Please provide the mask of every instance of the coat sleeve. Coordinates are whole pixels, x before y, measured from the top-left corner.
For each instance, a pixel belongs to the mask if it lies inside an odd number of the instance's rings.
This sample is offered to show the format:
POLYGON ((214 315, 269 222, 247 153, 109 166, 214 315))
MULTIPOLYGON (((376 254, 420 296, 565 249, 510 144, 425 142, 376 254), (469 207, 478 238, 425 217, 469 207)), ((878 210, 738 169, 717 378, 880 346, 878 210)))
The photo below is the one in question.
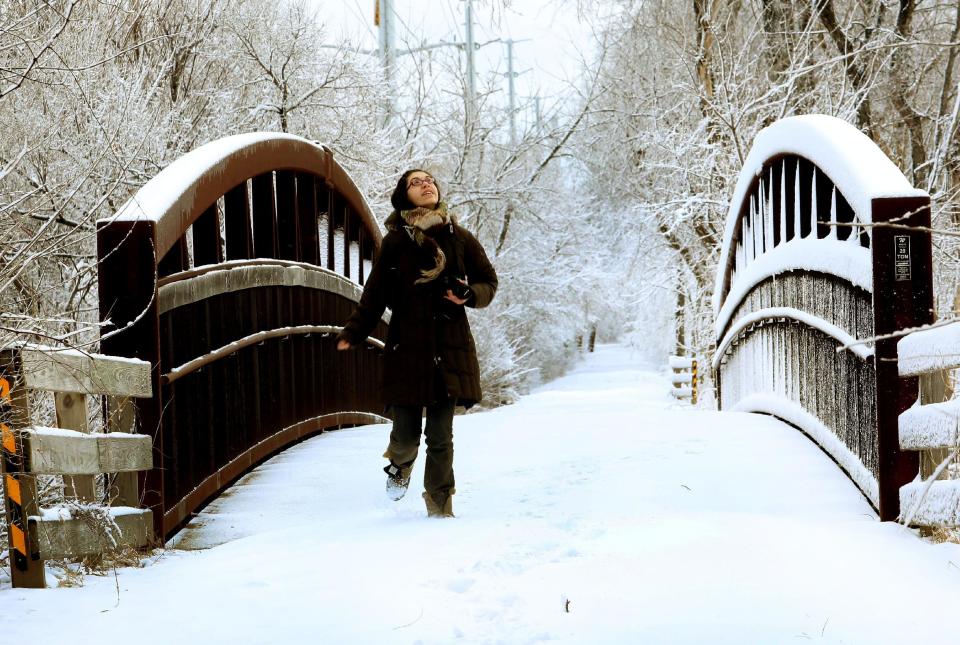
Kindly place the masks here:
POLYGON ((358 305, 338 335, 338 339, 343 339, 355 346, 361 344, 369 335, 380 320, 388 303, 389 294, 391 246, 385 240, 381 247, 380 254, 375 262, 367 279, 358 305))
POLYGON ((467 301, 466 306, 477 308, 487 307, 494 298, 498 285, 497 275, 482 246, 471 233, 465 230, 464 251, 465 267, 469 284, 473 297, 467 301))

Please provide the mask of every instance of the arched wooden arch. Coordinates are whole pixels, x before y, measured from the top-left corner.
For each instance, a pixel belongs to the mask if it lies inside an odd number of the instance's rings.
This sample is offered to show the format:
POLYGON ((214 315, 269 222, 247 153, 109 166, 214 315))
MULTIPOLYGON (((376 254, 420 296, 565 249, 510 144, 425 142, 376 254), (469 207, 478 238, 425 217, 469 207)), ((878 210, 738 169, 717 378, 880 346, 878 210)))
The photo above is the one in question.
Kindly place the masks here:
POLYGON ((154 468, 142 480, 144 504, 153 508, 157 535, 167 537, 188 520, 195 511, 257 463, 297 441, 328 428, 382 421, 378 396, 381 338, 385 337, 386 317, 366 349, 339 353, 334 346, 335 333, 353 309, 382 236, 369 207, 352 180, 326 147, 288 134, 256 133, 229 137, 205 145, 176 160, 143 187, 111 218, 98 222, 99 281, 104 353, 146 359, 153 365, 154 397, 137 403, 140 432, 154 436, 154 468))
POLYGON ((822 115, 785 118, 760 132, 744 164, 729 210, 714 295, 717 349, 713 361, 722 409, 761 412, 780 417, 804 431, 841 466, 886 520, 897 518, 899 487, 917 475, 916 457, 899 449, 896 417, 916 397, 916 383, 897 377, 895 340, 858 342, 931 321, 930 240, 926 231, 898 227, 929 226, 929 196, 915 188, 871 140, 842 120, 822 115))

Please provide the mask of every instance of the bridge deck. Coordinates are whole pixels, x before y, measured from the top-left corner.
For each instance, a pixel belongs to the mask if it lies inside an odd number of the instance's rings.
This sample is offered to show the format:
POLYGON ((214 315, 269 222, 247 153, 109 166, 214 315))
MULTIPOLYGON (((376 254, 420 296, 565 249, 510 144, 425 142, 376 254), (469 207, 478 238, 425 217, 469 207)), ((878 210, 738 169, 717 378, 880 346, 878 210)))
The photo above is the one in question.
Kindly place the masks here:
MULTIPOLYGON (((321 435, 271 460, 214 503, 179 538, 179 547, 144 569, 119 571, 119 604, 114 579, 87 578, 87 589, 45 593, 0 587, 4 634, 102 642, 127 629, 142 643, 164 643, 176 638, 199 642, 523 642, 554 639, 561 642, 790 643, 806 640, 854 643, 945 641, 945 607, 956 607, 960 597, 960 546, 926 544, 895 524, 881 524, 857 490, 811 441, 772 418, 732 413, 695 412, 671 400, 666 376, 634 367, 636 362, 622 347, 602 347, 575 371, 510 407, 457 419, 457 520, 426 520, 417 488, 396 505, 382 497, 381 454, 388 429, 382 425, 321 435)), ((413 474, 415 484, 422 479, 422 458, 413 474)))

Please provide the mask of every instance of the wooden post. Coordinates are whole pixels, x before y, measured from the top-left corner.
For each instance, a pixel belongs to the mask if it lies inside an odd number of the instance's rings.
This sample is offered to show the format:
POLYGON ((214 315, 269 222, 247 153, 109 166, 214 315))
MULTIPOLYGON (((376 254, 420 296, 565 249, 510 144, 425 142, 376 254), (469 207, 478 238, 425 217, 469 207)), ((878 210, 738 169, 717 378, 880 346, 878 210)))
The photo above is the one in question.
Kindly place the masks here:
MULTIPOLYGON (((121 472, 114 475, 110 480, 107 492, 107 497, 111 506, 120 506, 139 507, 141 502, 138 472, 121 472)), ((128 397, 110 396, 107 400, 107 418, 108 432, 135 433, 135 408, 132 400, 128 397)))
POLYGON ((33 588, 45 588, 44 563, 40 560, 35 537, 29 532, 28 517, 39 515, 35 477, 29 474, 29 468, 25 456, 28 451, 24 434, 19 432, 30 425, 29 412, 29 403, 20 364, 19 352, 15 350, 1 350, 0 355, 0 474, 4 481, 4 499, 5 517, 8 533, 12 587, 33 588))
MULTIPOLYGON (((86 398, 84 394, 65 392, 55 392, 55 404, 58 428, 72 430, 84 433, 89 433, 89 427, 86 412, 86 398)), ((95 477, 91 475, 76 475, 72 476, 63 476, 65 497, 72 497, 81 502, 91 503, 96 502, 95 477)))
MULTIPOLYGON (((884 336, 906 328, 929 324, 933 319, 932 269, 931 234, 925 230, 884 227, 884 223, 930 228, 929 197, 906 198, 878 198, 873 200, 873 301, 875 335, 884 336)), ((915 478, 919 467, 918 454, 899 448, 898 416, 914 403, 918 396, 918 381, 917 377, 899 378, 897 363, 897 337, 877 341, 875 351, 879 502, 880 520, 895 521, 899 515, 899 492, 901 487, 915 478)))
POLYGON ((698 374, 697 370, 698 366, 696 359, 693 359, 691 365, 691 404, 696 406, 697 400, 698 386, 697 384, 698 374))
MULTIPOLYGON (((949 370, 939 370, 937 371, 923 374, 919 377, 920 383, 920 405, 943 402, 949 399, 947 395, 949 374, 949 370)), ((931 477, 938 466, 947 458, 951 451, 945 448, 924 450, 920 452, 920 473, 923 480, 931 477)), ((947 472, 941 474, 941 479, 947 479, 947 472)))
POLYGON ((143 492, 143 504, 152 510, 156 538, 163 540, 162 521, 164 510, 164 462, 162 417, 164 406, 164 396, 160 386, 160 346, 156 275, 155 223, 151 221, 121 222, 108 223, 97 231, 99 270, 100 320, 110 320, 112 324, 103 329, 104 335, 116 330, 123 330, 102 340, 101 351, 107 354, 144 360, 151 364, 151 398, 138 399, 135 405, 140 433, 153 437, 153 468, 140 476, 140 488, 143 492))
POLYGON ((224 194, 224 223, 226 259, 231 260, 253 258, 253 239, 251 227, 250 208, 250 195, 248 183, 245 181, 224 194))

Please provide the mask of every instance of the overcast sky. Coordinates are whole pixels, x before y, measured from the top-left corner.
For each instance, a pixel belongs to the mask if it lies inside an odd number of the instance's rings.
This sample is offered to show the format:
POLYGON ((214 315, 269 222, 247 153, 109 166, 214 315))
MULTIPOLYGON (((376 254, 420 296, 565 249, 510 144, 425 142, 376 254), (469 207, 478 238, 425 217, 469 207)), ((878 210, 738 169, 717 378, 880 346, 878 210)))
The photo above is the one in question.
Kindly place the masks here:
MULTIPOLYGON (((526 103, 532 95, 539 94, 547 101, 562 93, 569 81, 575 81, 580 69, 580 57, 590 55, 590 30, 577 9, 577 0, 512 0, 504 10, 502 0, 474 0, 474 42, 481 43, 496 39, 531 40, 514 44, 514 69, 521 74, 515 79, 519 103, 526 103)), ((461 0, 394 0, 397 50, 442 41, 463 41, 465 1, 461 0)), ((309 0, 318 12, 318 18, 327 28, 328 37, 338 40, 342 35, 362 49, 376 49, 378 41, 378 29, 374 24, 375 0, 309 0)), ((507 68, 507 46, 502 43, 491 43, 476 53, 477 72, 484 80, 493 72, 505 73, 507 68)), ((502 95, 505 104, 507 93, 507 79, 503 76, 502 95)))

